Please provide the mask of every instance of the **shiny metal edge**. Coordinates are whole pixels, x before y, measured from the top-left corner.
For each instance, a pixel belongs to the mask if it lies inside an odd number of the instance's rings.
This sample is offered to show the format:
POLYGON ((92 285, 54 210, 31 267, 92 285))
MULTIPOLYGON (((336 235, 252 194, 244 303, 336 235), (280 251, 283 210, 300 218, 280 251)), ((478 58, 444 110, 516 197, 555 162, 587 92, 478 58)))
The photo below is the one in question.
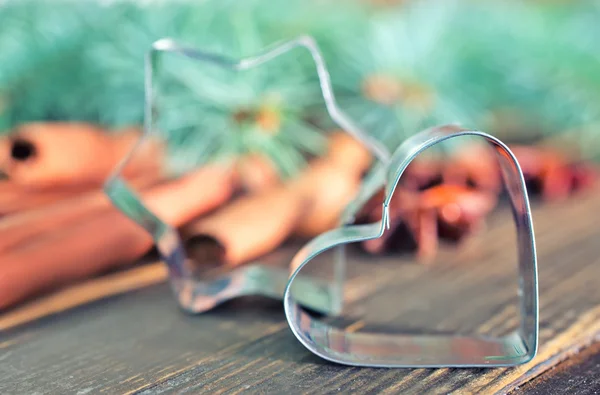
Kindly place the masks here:
MULTIPOLYGON (((482 132, 464 129, 453 124, 431 128, 407 139, 393 154, 387 167, 386 190, 381 221, 367 225, 346 225, 318 236, 303 247, 292 260, 291 266, 293 270, 284 295, 284 306, 287 320, 294 335, 310 351, 327 360, 345 365, 379 367, 488 367, 513 366, 526 363, 537 354, 539 328, 537 258, 534 231, 529 200, 522 171, 516 158, 509 148, 497 138, 482 132), (492 338, 445 335, 388 335, 364 333, 349 333, 331 325, 325 320, 313 318, 304 310, 293 290, 295 279, 312 259, 329 249, 380 237, 385 232, 388 221, 388 205, 401 176, 411 162, 423 151, 446 140, 463 136, 477 136, 486 140, 496 152, 510 200, 517 232, 519 285, 520 321, 519 329, 508 336, 500 338, 492 338)), ((347 218, 353 218, 353 210, 348 210, 347 218)), ((355 210, 361 204, 350 204, 355 210)))
MULTIPOLYGON (((166 53, 174 53, 199 62, 236 71, 245 70, 260 66, 296 48, 307 50, 312 57, 327 110, 333 121, 341 128, 360 141, 382 162, 388 163, 390 154, 384 145, 363 131, 337 106, 329 74, 321 53, 315 41, 310 36, 301 36, 293 40, 275 44, 270 48, 257 55, 241 59, 235 59, 185 46, 169 38, 165 38, 154 42, 145 58, 145 110, 143 135, 134 147, 115 169, 105 183, 104 190, 114 206, 143 228, 152 236, 161 257, 168 267, 171 287, 181 308, 190 313, 200 313, 205 312, 226 301, 243 295, 258 295, 282 298, 289 272, 286 270, 258 265, 236 268, 218 278, 195 279, 185 265, 186 255, 181 241, 175 229, 147 209, 142 200, 124 179, 122 175, 123 169, 144 143, 153 135, 155 103, 153 80, 159 64, 159 55, 166 53)), ((339 282, 343 281, 343 267, 340 266, 333 284, 325 283, 321 280, 307 277, 302 279, 303 289, 312 291, 303 293, 300 299, 314 310, 322 312, 339 311, 341 298, 339 282)))

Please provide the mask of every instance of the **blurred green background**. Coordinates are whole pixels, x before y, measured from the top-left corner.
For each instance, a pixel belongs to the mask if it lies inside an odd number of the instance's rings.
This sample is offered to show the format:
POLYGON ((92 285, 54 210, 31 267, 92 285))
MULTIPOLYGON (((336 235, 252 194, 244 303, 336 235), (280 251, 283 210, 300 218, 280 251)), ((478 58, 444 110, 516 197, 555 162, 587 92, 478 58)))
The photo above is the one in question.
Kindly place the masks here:
MULTIPOLYGON (((428 125, 457 122, 514 141, 528 141, 557 136, 565 137, 579 145, 585 158, 598 158, 600 150, 597 128, 600 123, 600 4, 595 1, 474 1, 421 0, 417 1, 333 0, 262 0, 144 1, 68 1, 17 0, 0 3, 0 130, 5 134, 21 123, 32 121, 67 120, 93 122, 112 129, 143 123, 144 56, 154 41, 167 36, 193 47, 233 57, 252 56, 271 44, 303 34, 313 35, 324 53, 340 106, 370 133, 391 146, 428 125)), ((160 120, 157 132, 166 137, 179 169, 194 166, 208 154, 234 154, 257 151, 266 153, 284 174, 292 174, 302 165, 305 154, 319 154, 325 141, 321 132, 332 127, 324 111, 315 69, 307 53, 297 51, 242 76, 203 66, 177 56, 166 57, 160 77, 160 120), (258 122, 267 115, 272 122, 258 122)))

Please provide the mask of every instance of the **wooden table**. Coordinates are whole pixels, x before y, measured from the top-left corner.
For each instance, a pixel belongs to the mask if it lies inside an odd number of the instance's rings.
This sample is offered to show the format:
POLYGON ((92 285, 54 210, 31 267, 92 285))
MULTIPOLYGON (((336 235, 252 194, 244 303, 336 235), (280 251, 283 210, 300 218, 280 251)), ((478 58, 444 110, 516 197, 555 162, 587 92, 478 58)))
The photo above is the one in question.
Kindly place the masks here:
MULTIPOLYGON (((33 302, 0 316, 0 393, 159 393, 182 392, 236 393, 245 391, 263 393, 367 393, 375 391, 390 393, 504 393, 509 392, 537 394, 600 392, 600 305, 600 200, 595 193, 558 204, 534 205, 540 272, 540 350, 533 362, 516 368, 480 369, 372 369, 334 365, 312 355, 293 336, 286 324, 280 302, 253 298, 235 301, 202 316, 187 316, 177 308, 164 281, 165 271, 161 264, 146 265, 91 281, 33 302)), ((503 208, 491 218, 488 229, 462 247, 442 250, 438 264, 427 266, 411 263, 409 258, 354 259, 349 272, 347 314, 337 323, 355 331, 388 329, 441 332, 452 331, 504 334, 516 325, 516 268, 512 223, 503 208)), ((284 262, 285 250, 271 258, 284 262)))

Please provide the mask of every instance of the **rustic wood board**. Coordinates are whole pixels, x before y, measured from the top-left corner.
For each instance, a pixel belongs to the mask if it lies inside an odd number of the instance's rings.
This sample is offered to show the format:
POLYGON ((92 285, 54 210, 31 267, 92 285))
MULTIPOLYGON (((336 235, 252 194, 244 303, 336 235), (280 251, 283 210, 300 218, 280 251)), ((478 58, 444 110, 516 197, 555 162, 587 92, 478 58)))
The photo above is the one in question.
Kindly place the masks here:
POLYGON ((533 380, 521 388, 515 390, 513 395, 561 395, 566 394, 589 395, 600 393, 600 343, 596 343, 578 355, 560 364, 540 377, 533 380))
MULTIPOLYGON (((598 339, 600 332, 600 288, 596 285, 600 274, 600 227, 597 222, 600 201, 592 195, 564 203, 535 207, 534 213, 540 262, 541 345, 538 357, 524 366, 508 369, 378 369, 352 368, 328 363, 312 355, 299 344, 288 329, 279 302, 251 298, 233 302, 203 316, 189 316, 177 309, 166 284, 156 284, 164 279, 164 270, 148 268, 139 283, 133 277, 125 281, 118 275, 98 288, 83 288, 48 304, 41 302, 0 316, 0 393, 95 393, 102 390, 107 393, 205 391, 213 393, 235 393, 250 389, 260 393, 301 392, 317 393, 383 391, 389 393, 507 392, 533 379, 598 339), (102 289, 117 295, 73 308, 74 295, 87 292, 87 296, 77 299, 83 302, 101 298, 102 289), (54 314, 33 321, 29 320, 44 315, 44 308, 54 314), (116 281, 121 281, 120 286, 110 286, 116 281)), ((357 331, 383 329, 503 333, 515 326, 515 269, 512 225, 506 217, 494 216, 488 231, 458 251, 441 253, 441 263, 428 267, 384 258, 352 265, 347 295, 350 301, 347 316, 339 322, 357 331)))

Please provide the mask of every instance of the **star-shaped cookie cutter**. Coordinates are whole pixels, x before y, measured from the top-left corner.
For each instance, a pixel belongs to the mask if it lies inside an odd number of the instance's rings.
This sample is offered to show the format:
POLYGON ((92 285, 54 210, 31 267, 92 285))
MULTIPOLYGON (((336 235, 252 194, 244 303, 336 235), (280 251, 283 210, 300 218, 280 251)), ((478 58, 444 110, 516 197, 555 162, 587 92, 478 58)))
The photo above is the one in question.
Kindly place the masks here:
POLYGON ((534 357, 537 349, 538 317, 537 266, 531 213, 523 175, 515 157, 501 141, 482 132, 466 130, 455 126, 446 126, 429 129, 408 139, 392 155, 385 146, 365 133, 337 106, 328 71, 318 47, 311 37, 304 36, 278 44, 256 56, 240 59, 233 59, 183 46, 170 39, 155 41, 145 60, 145 108, 144 135, 105 183, 105 192, 116 207, 146 230, 153 238, 160 254, 168 268, 171 287, 181 308, 191 313, 205 312, 230 299, 246 295, 260 295, 283 300, 287 320, 295 336, 312 352, 328 360, 348 365, 392 367, 504 366, 522 364, 534 357), (122 177, 122 171, 138 149, 152 135, 154 106, 153 77, 157 67, 157 56, 164 52, 176 53, 195 60, 238 71, 257 67, 295 48, 307 49, 313 58, 328 113, 336 124, 368 147, 379 163, 365 181, 358 195, 348 207, 340 227, 316 237, 298 252, 292 262, 292 272, 257 264, 239 267, 218 278, 200 280, 193 277, 185 263, 186 257, 183 245, 176 231, 146 208, 141 200, 122 177), (483 137, 496 150, 510 198, 517 230, 519 257, 519 278, 521 319, 519 329, 512 334, 499 339, 444 335, 393 335, 345 332, 309 315, 304 308, 327 314, 337 314, 342 310, 345 260, 344 245, 380 237, 389 225, 388 204, 399 180, 409 163, 422 151, 445 140, 466 135, 483 137), (351 225, 352 218, 364 202, 382 186, 386 188, 386 198, 383 202, 383 215, 381 221, 366 225, 351 225), (331 248, 337 249, 334 261, 334 279, 328 282, 305 276, 299 273, 314 257, 331 248))

